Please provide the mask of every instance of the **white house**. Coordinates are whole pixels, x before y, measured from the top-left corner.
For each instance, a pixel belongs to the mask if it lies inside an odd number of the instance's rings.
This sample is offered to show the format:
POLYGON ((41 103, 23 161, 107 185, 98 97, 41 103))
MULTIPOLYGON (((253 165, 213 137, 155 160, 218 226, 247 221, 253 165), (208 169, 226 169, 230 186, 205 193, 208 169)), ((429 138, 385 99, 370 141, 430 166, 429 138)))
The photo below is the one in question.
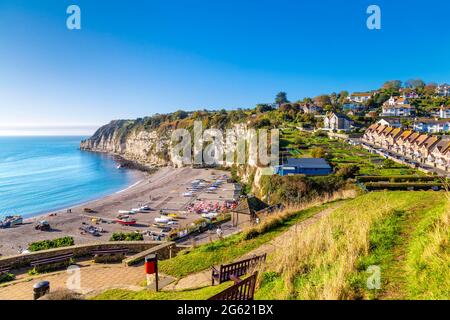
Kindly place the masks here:
POLYGON ((446 119, 450 118, 450 107, 446 106, 441 106, 440 110, 439 111, 439 118, 446 119))
POLYGON ((382 112, 379 116, 386 117, 409 117, 414 115, 415 113, 415 107, 408 104, 395 104, 397 105, 384 104, 382 108, 382 112))
POLYGON ((446 84, 444 84, 437 86, 436 91, 436 93, 437 95, 446 97, 450 96, 450 85, 446 84))
POLYGON ((350 130, 352 125, 353 125, 353 121, 346 116, 342 114, 332 112, 327 114, 324 118, 324 130, 335 131, 348 131, 350 130))
POLYGON ((356 92, 352 94, 348 97, 348 99, 349 101, 359 103, 364 103, 371 99, 372 98, 374 94, 372 93, 362 93, 356 92))
POLYGON ((393 106, 398 105, 406 105, 410 104, 410 102, 408 98, 404 97, 395 97, 391 96, 391 98, 387 101, 384 103, 387 105, 393 106))
POLYGON ((302 105, 301 107, 304 113, 311 114, 319 114, 323 112, 323 108, 317 105, 311 104, 304 104, 306 105, 302 105))
POLYGON ((376 123, 385 126, 393 127, 395 128, 399 128, 402 126, 401 122, 399 118, 390 118, 384 117, 386 118, 382 118, 376 123))
POLYGON ((430 133, 437 133, 446 132, 450 131, 450 120, 444 120, 424 119, 419 119, 414 123, 413 128, 416 131, 430 133))

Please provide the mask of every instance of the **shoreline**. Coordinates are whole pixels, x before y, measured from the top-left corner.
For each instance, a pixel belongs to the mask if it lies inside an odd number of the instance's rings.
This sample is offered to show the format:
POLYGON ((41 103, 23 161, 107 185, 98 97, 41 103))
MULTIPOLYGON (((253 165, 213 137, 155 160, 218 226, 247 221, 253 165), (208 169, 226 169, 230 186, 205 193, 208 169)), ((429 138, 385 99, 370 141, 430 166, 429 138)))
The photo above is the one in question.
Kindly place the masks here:
POLYGON ((135 169, 131 169, 123 168, 129 171, 133 176, 131 180, 129 185, 124 188, 117 191, 114 191, 86 201, 80 202, 75 203, 71 205, 66 205, 59 208, 48 210, 41 212, 33 214, 31 217, 23 218, 23 222, 33 222, 41 219, 47 217, 52 214, 59 214, 66 213, 70 209, 88 206, 93 203, 103 200, 114 195, 131 189, 134 187, 138 186, 138 184, 144 181, 148 174, 144 172, 135 169))

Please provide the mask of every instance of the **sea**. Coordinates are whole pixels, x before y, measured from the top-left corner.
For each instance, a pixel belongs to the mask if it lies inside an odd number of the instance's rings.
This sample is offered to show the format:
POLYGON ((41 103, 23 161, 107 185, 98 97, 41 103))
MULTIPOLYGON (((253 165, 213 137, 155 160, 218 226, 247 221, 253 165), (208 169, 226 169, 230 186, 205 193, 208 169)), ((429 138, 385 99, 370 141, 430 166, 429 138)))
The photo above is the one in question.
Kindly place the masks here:
POLYGON ((6 137, 0 137, 0 218, 9 215, 20 215, 26 219, 40 214, 59 210, 100 198, 109 194, 121 191, 133 183, 134 176, 130 170, 117 168, 117 164, 111 156, 104 154, 81 151, 79 147, 81 141, 87 137, 78 136, 26 137, 6 137))

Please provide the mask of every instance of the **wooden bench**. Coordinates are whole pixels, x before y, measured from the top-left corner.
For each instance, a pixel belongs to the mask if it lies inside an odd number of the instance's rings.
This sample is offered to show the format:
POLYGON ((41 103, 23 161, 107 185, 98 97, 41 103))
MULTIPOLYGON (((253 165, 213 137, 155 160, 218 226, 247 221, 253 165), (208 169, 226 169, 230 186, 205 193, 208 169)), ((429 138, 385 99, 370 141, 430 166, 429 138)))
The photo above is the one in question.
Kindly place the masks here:
POLYGON ((122 261, 125 257, 125 256, 129 251, 129 249, 125 248, 119 248, 117 249, 106 249, 92 250, 91 252, 94 256, 94 261, 97 263, 120 262, 122 262, 122 261))
POLYGON ((255 273, 242 281, 239 277, 233 276, 235 284, 221 292, 208 299, 209 300, 254 300, 254 295, 256 284, 258 272, 255 273))
POLYGON ((31 262, 30 265, 38 271, 41 270, 45 270, 49 269, 53 267, 55 268, 60 265, 65 266, 69 265, 70 261, 73 257, 73 253, 68 253, 66 254, 58 255, 53 257, 45 258, 36 260, 31 262))
POLYGON ((11 266, 7 265, 3 266, 0 266, 0 276, 3 276, 1 275, 6 274, 10 272, 11 268, 11 266))
POLYGON ((212 267, 212 286, 216 282, 219 284, 231 280, 235 277, 239 277, 248 273, 256 269, 261 263, 265 262, 266 258, 266 254, 258 256, 254 255, 254 256, 248 259, 243 260, 229 264, 220 266, 219 269, 212 267))

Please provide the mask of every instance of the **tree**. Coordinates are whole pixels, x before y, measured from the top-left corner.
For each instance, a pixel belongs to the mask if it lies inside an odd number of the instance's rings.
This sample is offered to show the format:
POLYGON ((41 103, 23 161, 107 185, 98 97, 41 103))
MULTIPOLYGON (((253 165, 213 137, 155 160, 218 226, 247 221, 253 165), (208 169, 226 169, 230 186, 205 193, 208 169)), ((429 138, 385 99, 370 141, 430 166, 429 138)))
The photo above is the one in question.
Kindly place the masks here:
POLYGON ((343 103, 344 105, 346 101, 349 96, 349 92, 347 91, 341 91, 338 96, 338 103, 342 105, 343 103))
POLYGON ((332 102, 329 96, 327 95, 321 95, 319 96, 318 96, 314 99, 315 103, 322 107, 324 107, 326 105, 332 105, 332 102))
POLYGON ((257 104, 256 107, 256 111, 260 113, 269 112, 267 111, 272 111, 273 109, 271 105, 267 104, 257 104))
POLYGON ((402 81, 398 80, 389 80, 391 81, 386 81, 383 86, 383 89, 390 90, 396 90, 398 91, 402 86, 402 81))
POLYGON ((419 79, 410 79, 405 82, 405 87, 408 88, 415 89, 420 88, 424 88, 426 84, 425 83, 423 80, 419 79))
POLYGON ((282 104, 287 103, 289 102, 287 98, 287 96, 286 92, 279 92, 276 96, 275 100, 275 103, 279 104, 277 105, 280 106, 282 104))

